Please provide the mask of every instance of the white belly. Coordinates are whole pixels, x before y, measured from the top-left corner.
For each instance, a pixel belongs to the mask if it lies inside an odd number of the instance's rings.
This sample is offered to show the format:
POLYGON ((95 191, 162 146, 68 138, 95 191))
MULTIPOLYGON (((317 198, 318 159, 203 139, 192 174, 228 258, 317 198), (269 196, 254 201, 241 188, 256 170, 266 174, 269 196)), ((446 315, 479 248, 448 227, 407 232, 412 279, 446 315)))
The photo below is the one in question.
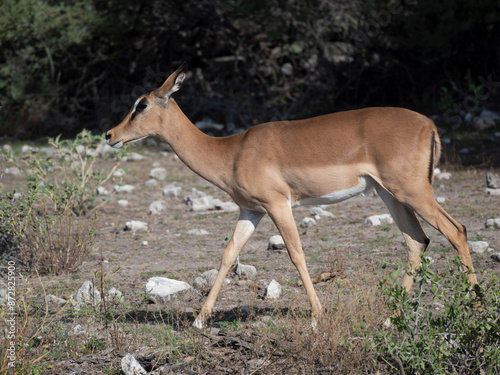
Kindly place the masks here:
POLYGON ((337 203, 348 199, 360 194, 364 194, 368 192, 373 186, 374 182, 372 178, 368 176, 360 176, 359 179, 360 183, 357 185, 348 189, 341 190, 339 191, 335 191, 323 196, 311 198, 307 198, 303 200, 296 202, 293 207, 308 205, 320 205, 337 203))

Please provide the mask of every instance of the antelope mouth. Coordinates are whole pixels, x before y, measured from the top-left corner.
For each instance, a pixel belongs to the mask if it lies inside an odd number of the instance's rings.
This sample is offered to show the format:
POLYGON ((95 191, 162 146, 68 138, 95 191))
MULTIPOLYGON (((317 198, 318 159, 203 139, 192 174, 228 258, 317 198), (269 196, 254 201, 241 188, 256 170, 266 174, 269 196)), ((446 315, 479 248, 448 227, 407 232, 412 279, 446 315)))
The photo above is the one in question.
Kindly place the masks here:
POLYGON ((114 143, 109 142, 109 140, 107 140, 107 145, 113 148, 119 149, 120 148, 124 146, 122 145, 124 145, 122 141, 112 142, 114 143))

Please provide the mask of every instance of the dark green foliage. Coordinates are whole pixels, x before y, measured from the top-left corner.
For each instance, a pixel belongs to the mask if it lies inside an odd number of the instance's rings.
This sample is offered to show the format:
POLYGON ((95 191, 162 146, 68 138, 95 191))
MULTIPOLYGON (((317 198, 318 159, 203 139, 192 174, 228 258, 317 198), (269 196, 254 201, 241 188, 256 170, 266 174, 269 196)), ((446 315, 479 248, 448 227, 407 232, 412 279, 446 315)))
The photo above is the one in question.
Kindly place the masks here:
MULTIPOLYGON (((81 128, 106 130, 122 118, 138 96, 158 86, 184 60, 189 63, 191 76, 178 97, 182 107, 194 121, 209 117, 232 128, 247 127, 266 120, 304 117, 349 108, 373 105, 395 105, 408 107, 424 112, 445 111, 468 96, 476 97, 482 78, 500 82, 500 63, 497 52, 500 48, 500 3, 495 0, 466 0, 366 1, 278 0, 160 1, 74 0, 61 3, 44 0, 3 0, 0 6, 0 134, 33 136, 65 134, 74 136, 81 128)), ((478 105, 485 106, 495 102, 496 95, 483 96, 478 105)))

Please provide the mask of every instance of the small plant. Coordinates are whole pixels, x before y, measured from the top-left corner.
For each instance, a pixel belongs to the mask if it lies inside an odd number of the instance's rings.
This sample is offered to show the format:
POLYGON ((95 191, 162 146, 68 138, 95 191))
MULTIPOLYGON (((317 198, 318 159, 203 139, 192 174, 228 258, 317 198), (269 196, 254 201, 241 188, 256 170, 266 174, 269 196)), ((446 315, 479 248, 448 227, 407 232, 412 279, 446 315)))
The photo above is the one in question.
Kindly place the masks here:
POLYGON ((102 136, 92 135, 88 130, 84 130, 73 140, 61 140, 59 136, 48 141, 55 151, 54 155, 43 157, 38 153, 30 153, 24 161, 31 171, 29 186, 32 191, 48 198, 53 207, 55 212, 64 211, 68 206, 73 213, 79 216, 84 215, 98 207, 106 201, 97 205, 93 205, 97 195, 97 188, 111 178, 118 165, 113 166, 107 175, 103 175, 100 171, 96 170, 94 166, 96 160, 95 149, 102 140, 102 136))
POLYGON ((397 313, 390 319, 394 328, 391 332, 380 331, 372 333, 370 340, 373 346, 387 363, 412 374, 465 374, 494 373, 500 364, 500 289, 498 285, 498 278, 491 274, 488 281, 481 281, 479 285, 481 292, 477 293, 472 289, 467 277, 467 273, 462 271, 459 258, 454 258, 454 268, 439 275, 429 269, 430 261, 423 256, 421 266, 414 274, 417 287, 414 293, 410 294, 397 283, 397 274, 386 279, 381 285, 382 292, 387 298, 387 306, 397 313))

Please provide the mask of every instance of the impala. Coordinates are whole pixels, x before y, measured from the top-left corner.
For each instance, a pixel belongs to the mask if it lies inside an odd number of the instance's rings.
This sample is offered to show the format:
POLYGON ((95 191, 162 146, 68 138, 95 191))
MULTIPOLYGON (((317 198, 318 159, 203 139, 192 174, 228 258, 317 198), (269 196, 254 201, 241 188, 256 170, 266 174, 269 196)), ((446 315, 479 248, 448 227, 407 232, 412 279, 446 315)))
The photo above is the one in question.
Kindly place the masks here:
MULTIPOLYGON (((167 142, 182 161, 196 173, 229 194, 241 211, 232 237, 224 251, 217 278, 194 323, 194 327, 203 327, 213 308, 226 275, 263 216, 267 213, 275 224, 284 240, 290 258, 300 274, 312 309, 312 325, 316 324, 322 313, 322 309, 306 266, 305 258, 292 212, 292 207, 340 202, 374 188, 389 210, 407 243, 410 269, 418 268, 422 254, 429 242, 420 225, 415 213, 443 234, 455 249, 472 284, 477 285, 467 241, 465 227, 453 219, 434 199, 432 185, 433 171, 440 157, 441 146, 436 126, 429 118, 415 112, 400 108, 370 108, 336 113, 303 120, 265 123, 252 127, 245 132, 222 138, 211 137, 198 130, 182 111, 170 95, 179 90, 186 76, 186 65, 182 64, 179 69, 169 76, 161 87, 138 98, 133 107, 121 123, 106 133, 107 145, 117 148, 150 136, 156 136, 167 142)), ((403 277, 402 284, 409 292, 414 279, 409 272, 403 277)))

